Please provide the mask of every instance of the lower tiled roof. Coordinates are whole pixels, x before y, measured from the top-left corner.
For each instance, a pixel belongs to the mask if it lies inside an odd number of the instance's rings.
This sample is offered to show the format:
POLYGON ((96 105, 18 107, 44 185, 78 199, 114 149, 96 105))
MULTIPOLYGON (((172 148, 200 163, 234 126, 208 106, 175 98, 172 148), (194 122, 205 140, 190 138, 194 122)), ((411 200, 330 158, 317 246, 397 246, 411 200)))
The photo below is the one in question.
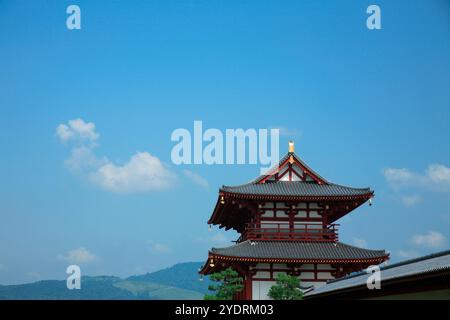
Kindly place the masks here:
POLYGON ((252 241, 248 240, 230 247, 224 248, 213 248, 209 254, 225 258, 268 259, 293 260, 316 261, 338 261, 347 260, 351 261, 360 260, 377 260, 384 261, 389 255, 383 250, 369 250, 348 245, 343 243, 323 242, 278 241, 252 241))

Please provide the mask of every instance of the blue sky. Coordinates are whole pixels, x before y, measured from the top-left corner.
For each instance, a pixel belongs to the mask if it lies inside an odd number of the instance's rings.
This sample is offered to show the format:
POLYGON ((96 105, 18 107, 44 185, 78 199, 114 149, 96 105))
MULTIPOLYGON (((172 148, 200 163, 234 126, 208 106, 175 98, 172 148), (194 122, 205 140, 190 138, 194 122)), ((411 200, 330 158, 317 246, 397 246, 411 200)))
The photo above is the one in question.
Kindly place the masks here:
POLYGON ((0 178, 0 283, 4 284, 65 277, 65 269, 70 262, 80 263, 83 274, 111 274, 123 276, 151 271, 179 262, 204 260, 210 246, 223 246, 236 237, 231 233, 208 232, 206 222, 213 210, 219 186, 245 183, 259 173, 259 166, 175 166, 170 159, 172 131, 178 128, 192 129, 194 120, 202 120, 205 128, 282 128, 281 151, 286 152, 288 139, 295 140, 297 154, 323 176, 334 182, 357 187, 369 186, 377 192, 374 207, 364 206, 341 220, 340 237, 343 242, 388 250, 395 260, 447 249, 450 237, 450 110, 450 6, 448 1, 376 1, 382 11, 382 30, 367 30, 366 25, 368 1, 187 1, 4 1, 0 2, 0 178), (93 167, 108 165, 112 173, 123 173, 132 156, 145 154, 143 161, 162 169, 169 182, 165 188, 149 188, 135 177, 128 192, 117 192, 92 178, 93 167), (82 30, 66 29, 66 9, 72 3, 81 7, 82 30), (68 120, 83 119, 75 128, 89 134, 62 141, 56 130, 61 124, 72 133, 68 120), (85 146, 88 154, 77 158, 78 170, 70 166, 71 152, 85 146))

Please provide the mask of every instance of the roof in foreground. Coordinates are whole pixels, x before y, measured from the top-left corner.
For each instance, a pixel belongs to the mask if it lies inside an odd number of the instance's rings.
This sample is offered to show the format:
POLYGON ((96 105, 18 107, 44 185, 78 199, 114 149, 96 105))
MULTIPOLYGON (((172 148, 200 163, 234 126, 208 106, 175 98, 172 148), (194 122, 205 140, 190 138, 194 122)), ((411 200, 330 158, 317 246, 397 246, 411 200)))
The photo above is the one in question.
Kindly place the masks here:
POLYGON ((335 262, 344 263, 367 262, 381 263, 387 259, 389 255, 383 250, 369 250, 348 245, 343 243, 323 242, 280 241, 252 241, 248 240, 230 247, 218 249, 214 248, 210 251, 210 255, 223 260, 250 261, 290 262, 305 263, 331 263, 335 262))
MULTIPOLYGON (((411 277, 412 276, 421 276, 438 272, 448 272, 450 275, 450 250, 423 257, 402 262, 381 268, 381 278, 384 283, 391 280, 398 280, 411 277)), ((368 275, 365 271, 360 273, 353 275, 330 281, 325 285, 306 294, 306 296, 317 296, 337 293, 344 290, 349 290, 360 287, 365 287, 368 275)))
POLYGON ((360 196, 365 197, 370 196, 374 193, 368 188, 355 188, 343 186, 335 184, 318 184, 314 182, 296 181, 279 181, 277 182, 258 184, 251 183, 238 186, 223 186, 220 191, 230 194, 243 195, 247 195, 256 197, 261 196, 265 197, 270 196, 276 197, 321 198, 337 198, 356 197, 360 196))

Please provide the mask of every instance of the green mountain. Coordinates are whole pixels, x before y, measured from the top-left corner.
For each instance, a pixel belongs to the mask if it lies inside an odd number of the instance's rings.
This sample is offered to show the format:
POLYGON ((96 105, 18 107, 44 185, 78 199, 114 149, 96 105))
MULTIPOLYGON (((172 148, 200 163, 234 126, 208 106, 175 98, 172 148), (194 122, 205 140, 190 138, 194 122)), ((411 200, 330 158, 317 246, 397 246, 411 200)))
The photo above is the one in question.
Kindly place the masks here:
POLYGON ((194 300, 203 299, 204 293, 207 292, 208 280, 203 281, 199 281, 198 270, 202 263, 181 263, 169 268, 155 272, 142 275, 132 276, 126 279, 112 276, 83 276, 81 280, 81 290, 69 290, 67 289, 65 280, 50 280, 18 285, 0 285, 0 299, 38 299, 53 300, 57 299, 68 300, 134 300, 138 299, 155 300, 194 300))
POLYGON ((211 283, 207 277, 201 281, 197 270, 203 266, 203 263, 195 262, 189 262, 187 263, 179 263, 169 268, 142 275, 132 276, 126 279, 131 281, 146 282, 152 282, 185 289, 198 292, 204 294, 208 292, 208 285, 211 283))

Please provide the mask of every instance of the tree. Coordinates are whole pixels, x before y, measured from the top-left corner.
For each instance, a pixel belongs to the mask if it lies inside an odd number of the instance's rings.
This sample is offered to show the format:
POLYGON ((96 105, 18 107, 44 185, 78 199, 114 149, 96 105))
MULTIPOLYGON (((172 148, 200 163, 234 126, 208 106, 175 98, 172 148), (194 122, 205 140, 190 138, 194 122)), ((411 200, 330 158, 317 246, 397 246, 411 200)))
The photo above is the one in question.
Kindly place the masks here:
POLYGON ((271 287, 268 294, 269 297, 275 300, 301 300, 303 296, 303 292, 299 288, 300 284, 300 280, 296 277, 285 274, 278 274, 276 281, 276 284, 271 287))
POLYGON ((211 285, 207 288, 215 293, 212 295, 205 295, 204 300, 232 300, 235 294, 243 290, 243 278, 239 276, 239 274, 231 268, 228 268, 220 272, 215 273, 210 276, 210 280, 220 283, 216 285, 211 285))

